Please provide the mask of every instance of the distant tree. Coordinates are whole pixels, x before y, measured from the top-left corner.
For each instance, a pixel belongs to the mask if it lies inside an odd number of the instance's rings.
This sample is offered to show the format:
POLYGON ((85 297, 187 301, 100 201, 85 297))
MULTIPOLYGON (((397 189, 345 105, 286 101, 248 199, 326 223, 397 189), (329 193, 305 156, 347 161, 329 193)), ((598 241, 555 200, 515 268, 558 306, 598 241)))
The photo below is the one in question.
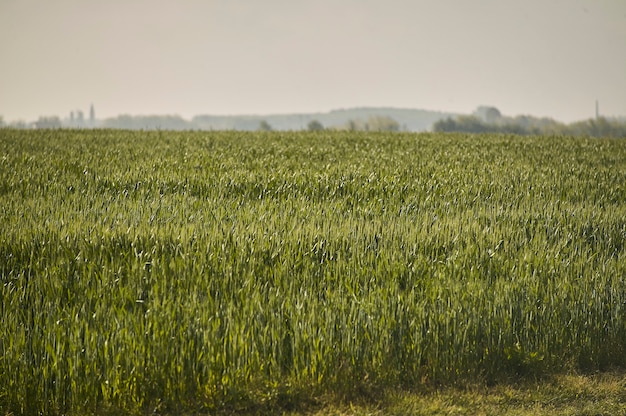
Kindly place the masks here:
POLYGON ((472 133, 486 133, 495 131, 497 130, 493 127, 484 123, 478 118, 474 116, 460 116, 457 120, 457 124, 461 125, 461 131, 472 133))
POLYGON ((77 110, 76 115, 76 122, 79 127, 83 127, 84 125, 84 114, 81 110, 77 110))
POLYGON ((485 106, 481 106, 476 109, 474 113, 474 116, 489 124, 494 124, 498 122, 502 116, 502 115, 498 109, 494 107, 485 106))
POLYGON ((492 124, 497 122, 502 116, 500 112, 497 108, 493 107, 489 107, 486 112, 485 117, 485 121, 488 123, 492 124))
POLYGON ((258 130, 263 131, 272 131, 273 129, 271 125, 265 120, 262 120, 259 124, 258 130))
POLYGON ((373 115, 368 117, 367 122, 360 119, 349 119, 340 129, 352 131, 400 131, 400 124, 392 118, 388 116, 373 115))
POLYGON ((342 129, 343 129, 351 131, 365 131, 369 130, 369 126, 367 122, 365 122, 361 119, 349 119, 346 123, 342 129))
POLYGON ((9 123, 8 127, 16 129, 25 129, 29 127, 29 126, 26 122, 22 120, 17 120, 19 121, 13 121, 9 123))
POLYGON ((432 128, 434 132, 447 132, 454 131, 454 126, 455 128, 456 124, 453 118, 449 117, 446 117, 448 118, 438 120, 433 124, 432 128))
POLYGON ((483 123, 477 116, 460 116, 455 119, 449 118, 437 121, 433 126, 433 130, 436 132, 456 132, 479 133, 493 132, 498 131, 498 127, 483 123))
POLYGON ((61 119, 57 116, 53 116, 49 117, 39 117, 38 122, 37 120, 34 124, 35 128, 42 129, 58 128, 62 127, 61 119))
POLYGON ((0 128, 5 127, 5 123, 3 118, 4 117, 0 115, 0 128))
POLYGON ((307 128, 310 131, 319 131, 324 130, 324 125, 323 127, 322 123, 317 120, 313 120, 308 123, 307 128))
POLYGON ((400 125, 397 121, 392 118, 388 116, 369 116, 367 124, 367 130, 374 131, 400 131, 400 125))

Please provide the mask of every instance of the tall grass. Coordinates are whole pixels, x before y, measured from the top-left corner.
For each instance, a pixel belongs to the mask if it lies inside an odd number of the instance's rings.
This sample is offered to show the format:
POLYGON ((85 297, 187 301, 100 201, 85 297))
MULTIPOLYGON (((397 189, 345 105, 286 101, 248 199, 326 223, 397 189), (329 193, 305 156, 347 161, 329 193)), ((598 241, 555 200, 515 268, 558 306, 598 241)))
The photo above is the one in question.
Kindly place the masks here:
POLYGON ((619 140, 430 134, 170 132, 71 131, 0 131, 0 313, 0 413, 92 413, 106 408, 128 411, 211 409, 283 400, 339 389, 348 392, 370 386, 394 386, 544 374, 576 368, 593 370, 626 363, 626 142, 619 140))

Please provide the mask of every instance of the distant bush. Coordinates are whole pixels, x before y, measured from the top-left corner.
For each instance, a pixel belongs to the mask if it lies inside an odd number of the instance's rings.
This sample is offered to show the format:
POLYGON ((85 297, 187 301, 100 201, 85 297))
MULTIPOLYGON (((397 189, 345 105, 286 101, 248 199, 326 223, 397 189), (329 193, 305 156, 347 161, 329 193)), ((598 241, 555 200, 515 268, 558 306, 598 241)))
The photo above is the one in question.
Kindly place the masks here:
POLYGON ((307 128, 310 131, 319 131, 324 130, 324 127, 322 123, 317 120, 313 120, 308 123, 307 128))

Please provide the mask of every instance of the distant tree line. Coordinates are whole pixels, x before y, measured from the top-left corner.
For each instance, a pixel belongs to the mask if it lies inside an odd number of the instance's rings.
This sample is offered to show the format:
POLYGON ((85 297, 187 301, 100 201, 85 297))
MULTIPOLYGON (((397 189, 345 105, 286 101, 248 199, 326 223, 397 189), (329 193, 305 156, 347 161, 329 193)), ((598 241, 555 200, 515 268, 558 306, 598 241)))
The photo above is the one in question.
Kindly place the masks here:
POLYGON ((503 117, 498 110, 492 107, 479 107, 472 115, 460 116, 453 118, 447 118, 437 121, 433 126, 433 131, 438 132, 492 133, 514 134, 521 135, 556 135, 602 137, 626 137, 626 121, 620 120, 613 120, 602 117, 568 124, 561 123, 549 118, 538 118, 529 116, 503 117))
MULTIPOLYGON (((370 117, 365 121, 358 119, 351 119, 342 125, 330 127, 331 130, 369 131, 400 131, 400 124, 392 118, 388 116, 383 116, 375 115, 370 117)), ((306 129, 309 131, 321 131, 326 129, 320 121, 314 119, 309 122, 306 129)), ((270 131, 274 128, 265 120, 261 120, 257 130, 262 131, 270 131)))
MULTIPOLYGON (((143 116, 123 115, 96 121, 93 104, 90 109, 88 118, 84 116, 82 111, 71 112, 69 118, 62 119, 56 116, 43 116, 33 122, 16 121, 8 123, 0 116, 0 127, 19 128, 103 128, 141 130, 206 130, 217 129, 254 130, 267 131, 274 130, 305 129, 310 131, 331 130, 370 131, 405 131, 410 129, 404 120, 402 126, 394 117, 374 113, 367 114, 371 109, 363 109, 364 113, 358 113, 359 109, 331 112, 338 117, 325 125, 317 118, 301 119, 299 115, 271 116, 267 118, 256 116, 197 116, 189 121, 177 115, 151 115, 143 116)), ((600 117, 568 124, 561 123, 549 118, 541 118, 523 115, 514 117, 503 116, 497 108, 484 106, 477 108, 472 115, 449 116, 433 122, 431 130, 438 132, 495 133, 525 135, 557 135, 603 137, 626 137, 626 118, 610 118, 600 117)), ((320 113, 320 117, 329 116, 320 113)))
POLYGON ((62 123, 59 117, 57 116, 51 116, 47 117, 39 117, 39 119, 33 123, 34 127, 37 128, 42 129, 46 128, 49 129, 60 128, 62 127, 62 123))
POLYGON ((354 120, 354 119, 349 120, 344 126, 340 126, 338 129, 354 131, 400 131, 400 124, 392 118, 388 116, 380 116, 374 115, 369 117, 366 121, 359 119, 354 120))
POLYGON ((156 115, 142 116, 120 115, 113 118, 107 118, 101 122, 100 127, 105 128, 111 128, 135 130, 192 130, 196 128, 195 124, 186 120, 179 116, 175 115, 156 115))

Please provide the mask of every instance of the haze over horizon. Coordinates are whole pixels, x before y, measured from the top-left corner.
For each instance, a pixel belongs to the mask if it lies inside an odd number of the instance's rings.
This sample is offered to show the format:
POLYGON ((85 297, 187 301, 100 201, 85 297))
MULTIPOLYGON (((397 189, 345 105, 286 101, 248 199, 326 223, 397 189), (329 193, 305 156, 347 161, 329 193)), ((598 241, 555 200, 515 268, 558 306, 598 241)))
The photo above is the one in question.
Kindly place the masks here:
POLYGON ((272 114, 326 112, 335 109, 357 107, 390 107, 468 113, 483 105, 495 106, 505 115, 526 114, 570 122, 594 117, 596 99, 604 116, 626 116, 626 0, 477 0, 472 2, 448 0, 323 0, 307 2, 268 0, 261 2, 213 0, 150 1, 4 0, 0 4, 0 114, 5 121, 34 120, 41 116, 67 117, 71 111, 82 110, 87 114, 93 102, 98 119, 125 114, 176 114, 188 118, 201 114, 272 114))

